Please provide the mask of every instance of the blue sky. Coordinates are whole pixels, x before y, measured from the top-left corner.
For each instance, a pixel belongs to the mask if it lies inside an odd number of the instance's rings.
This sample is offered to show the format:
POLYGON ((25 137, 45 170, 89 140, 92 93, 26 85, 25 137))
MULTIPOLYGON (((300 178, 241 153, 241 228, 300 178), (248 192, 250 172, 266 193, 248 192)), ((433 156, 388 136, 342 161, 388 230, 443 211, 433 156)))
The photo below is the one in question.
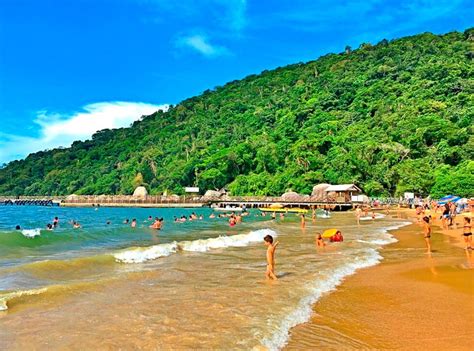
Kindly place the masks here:
POLYGON ((384 38, 390 39, 422 32, 444 33, 454 30, 462 31, 474 24, 474 2, 460 0, 366 1, 294 0, 290 1, 210 0, 0 0, 0 163, 24 157, 30 152, 61 146, 69 146, 73 140, 88 138, 93 132, 100 129, 127 126, 142 115, 198 94, 205 90, 248 75, 287 64, 312 60, 329 52, 341 52, 347 44, 356 47, 362 42, 376 43, 384 38))

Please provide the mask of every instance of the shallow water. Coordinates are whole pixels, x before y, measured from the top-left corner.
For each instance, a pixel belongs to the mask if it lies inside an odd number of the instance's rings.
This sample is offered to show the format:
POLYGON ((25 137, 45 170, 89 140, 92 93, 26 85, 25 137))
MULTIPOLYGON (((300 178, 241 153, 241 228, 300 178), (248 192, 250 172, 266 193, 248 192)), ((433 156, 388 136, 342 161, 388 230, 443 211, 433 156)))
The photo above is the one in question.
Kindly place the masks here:
POLYGON ((13 208, 0 208, 0 274, 0 298, 8 309, 0 313, 0 345, 10 349, 107 348, 225 348, 251 349, 255 347, 278 349, 287 343, 290 328, 309 319, 312 312, 311 306, 324 294, 335 288, 344 278, 360 268, 376 264, 381 260, 380 247, 394 241, 386 229, 404 225, 401 219, 383 218, 356 225, 353 214, 333 213, 331 218, 307 222, 307 229, 301 230, 296 216, 274 221, 252 215, 244 219, 243 224, 230 229, 224 219, 208 219, 210 209, 194 210, 172 209, 155 210, 145 209, 113 209, 13 208), (271 233, 280 241, 276 255, 278 282, 265 281, 265 249, 262 238, 271 233), (345 243, 335 243, 317 251, 315 244, 315 232, 334 227, 341 229, 345 238, 345 243), (30 238, 9 229, 16 224, 28 229, 39 228, 56 215, 61 218, 61 228, 53 232, 41 231, 40 235, 30 238), (180 224, 172 223, 172 217, 193 211, 204 214, 205 220, 180 224), (165 217, 165 227, 158 233, 147 228, 147 215, 165 217), (137 218, 141 228, 132 229, 121 223, 124 218, 137 218), (79 230, 72 230, 67 219, 78 219, 84 227, 79 230))

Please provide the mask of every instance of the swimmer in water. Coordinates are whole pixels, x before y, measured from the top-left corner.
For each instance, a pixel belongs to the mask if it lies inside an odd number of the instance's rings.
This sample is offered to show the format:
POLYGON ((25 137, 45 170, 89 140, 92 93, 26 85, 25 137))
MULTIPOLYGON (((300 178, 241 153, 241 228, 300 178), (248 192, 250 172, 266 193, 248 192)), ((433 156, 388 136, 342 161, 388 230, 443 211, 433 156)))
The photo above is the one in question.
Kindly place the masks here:
POLYGON ((20 225, 16 225, 15 230, 21 230, 21 229, 20 225))
POLYGON ((326 246, 326 244, 323 239, 321 234, 319 232, 316 237, 316 243, 317 247, 322 247, 326 246))
POLYGON ((137 227, 136 226, 136 224, 137 222, 135 218, 134 219, 133 218, 130 226, 133 228, 137 227))
POLYGON ((158 230, 161 230, 162 226, 162 223, 163 219, 161 219, 155 218, 155 222, 150 226, 150 228, 158 230))

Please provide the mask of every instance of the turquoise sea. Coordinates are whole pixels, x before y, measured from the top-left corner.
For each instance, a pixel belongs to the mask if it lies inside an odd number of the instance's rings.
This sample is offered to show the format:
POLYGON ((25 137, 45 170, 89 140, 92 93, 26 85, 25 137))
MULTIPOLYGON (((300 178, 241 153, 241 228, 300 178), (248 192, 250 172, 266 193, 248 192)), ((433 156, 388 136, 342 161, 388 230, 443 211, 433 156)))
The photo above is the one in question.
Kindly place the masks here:
MULTIPOLYGON (((236 227, 230 227, 227 218, 209 218, 212 209, 75 208, 20 206, 0 206, 0 349, 66 349, 79 345, 85 349, 197 349, 248 349, 264 347, 275 351, 285 345, 292 327, 310 319, 313 304, 323 295, 336 288, 344 278, 362 268, 377 264, 382 258, 380 251, 385 245, 396 241, 387 231, 408 224, 399 218, 381 215, 357 225, 353 213, 332 213, 330 218, 317 217, 314 222, 308 217, 305 228, 301 228, 298 215, 289 214, 283 219, 271 220, 269 215, 263 217, 254 209, 236 227), (264 277, 266 265, 263 237, 269 234, 280 241, 276 254, 276 271, 279 281, 267 282, 264 277), (315 246, 315 234, 329 228, 338 228, 344 233, 345 242, 329 244, 322 249, 315 246), (189 216, 194 211, 203 220, 175 224, 174 217, 189 216), (150 228, 149 216, 164 218, 163 230, 158 231, 150 228), (45 228, 57 215, 60 225, 51 232, 45 228), (123 221, 137 218, 137 228, 132 228, 123 221), (74 230, 70 221, 78 221, 82 227, 74 230)), ((323 340, 329 343, 339 342, 335 340, 323 340)))

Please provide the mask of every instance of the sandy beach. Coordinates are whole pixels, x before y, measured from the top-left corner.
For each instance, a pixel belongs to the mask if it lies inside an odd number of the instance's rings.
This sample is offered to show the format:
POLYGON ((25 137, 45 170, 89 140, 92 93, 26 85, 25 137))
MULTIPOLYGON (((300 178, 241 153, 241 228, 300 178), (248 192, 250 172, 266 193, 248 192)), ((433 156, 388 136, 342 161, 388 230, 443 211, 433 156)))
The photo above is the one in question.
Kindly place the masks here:
MULTIPOLYGON (((415 223, 395 231, 391 232, 399 241, 384 248, 381 252, 384 259, 381 264, 364 269, 346 279, 336 291, 326 295, 314 305, 312 321, 293 328, 286 350, 310 349, 315 345, 323 346, 324 350, 339 349, 342 339, 346 349, 391 349, 414 350, 472 350, 474 339, 474 252, 465 250, 460 229, 441 230, 435 221, 432 239, 433 255, 427 255, 419 224, 415 223)), ((413 216, 412 212, 405 212, 404 215, 413 216)), ((458 217, 456 222, 462 223, 462 217, 458 217)))

